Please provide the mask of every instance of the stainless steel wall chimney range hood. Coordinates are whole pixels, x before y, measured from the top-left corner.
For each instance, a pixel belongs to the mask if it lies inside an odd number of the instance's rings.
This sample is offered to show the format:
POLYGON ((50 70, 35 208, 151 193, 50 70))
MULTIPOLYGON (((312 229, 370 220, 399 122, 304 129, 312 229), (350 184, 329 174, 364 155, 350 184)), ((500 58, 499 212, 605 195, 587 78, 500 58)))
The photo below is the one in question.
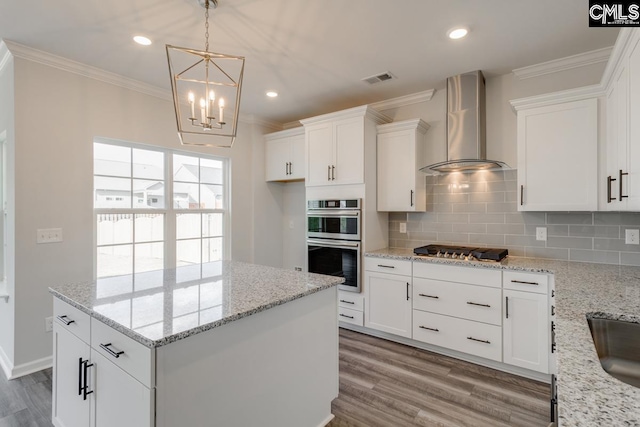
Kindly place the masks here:
POLYGON ((495 170, 509 168, 505 163, 486 159, 486 128, 485 85, 484 77, 481 71, 475 71, 447 78, 447 161, 434 164, 419 169, 430 175, 434 175, 452 172, 470 172, 478 170, 495 170))

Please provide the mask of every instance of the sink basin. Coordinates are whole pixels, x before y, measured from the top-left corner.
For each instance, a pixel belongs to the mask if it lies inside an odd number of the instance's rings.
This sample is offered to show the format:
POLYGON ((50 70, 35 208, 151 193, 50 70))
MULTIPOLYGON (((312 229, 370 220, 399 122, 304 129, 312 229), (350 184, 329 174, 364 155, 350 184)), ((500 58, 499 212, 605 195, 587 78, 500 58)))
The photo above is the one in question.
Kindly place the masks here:
POLYGON ((623 382, 640 388, 640 323, 635 323, 587 316, 588 323, 598 356, 603 369, 612 376, 623 382))

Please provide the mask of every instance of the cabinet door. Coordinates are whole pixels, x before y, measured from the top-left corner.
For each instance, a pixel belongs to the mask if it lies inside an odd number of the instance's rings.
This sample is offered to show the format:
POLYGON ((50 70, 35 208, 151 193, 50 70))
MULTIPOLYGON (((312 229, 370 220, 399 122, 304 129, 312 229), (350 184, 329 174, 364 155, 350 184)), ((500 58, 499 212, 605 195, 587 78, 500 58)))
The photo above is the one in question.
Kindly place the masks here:
POLYGON ((518 171, 519 197, 518 209, 522 211, 597 211, 597 180, 598 176, 597 155, 597 99, 584 100, 522 110, 518 112, 518 171))
POLYGON ((53 331, 53 374, 52 397, 52 420, 55 426, 72 427, 87 427, 90 417, 90 400, 83 400, 80 388, 83 384, 81 375, 82 369, 81 362, 89 359, 90 355, 89 345, 85 343, 73 334, 54 322, 53 331))
POLYGON ((305 179, 305 139, 304 134, 300 134, 302 135, 292 137, 290 140, 291 147, 290 150, 290 170, 289 179, 305 179))
POLYGON ((640 211, 640 122, 638 119, 640 116, 640 36, 636 35, 629 59, 628 75, 629 117, 629 129, 627 151, 627 172, 630 174, 623 178, 623 194, 628 196, 627 201, 627 210, 640 211))
POLYGON ((92 349, 91 356, 94 366, 92 371, 95 379, 92 383, 94 391, 92 395, 92 422, 91 427, 151 427, 154 420, 152 415, 154 411, 150 389, 146 387, 96 351, 92 349))
POLYGON ((265 145, 265 157, 266 161, 265 166, 265 171, 266 181, 277 181, 290 179, 288 172, 288 163, 290 160, 291 144, 288 139, 283 138, 277 140, 267 141, 265 145))
POLYGON ((503 290, 505 301, 503 331, 503 340, 504 350, 503 359, 504 363, 513 365, 544 373, 549 373, 550 341, 550 320, 549 322, 548 295, 517 291, 503 290))
POLYGON ((365 327, 374 329, 410 338, 412 326, 412 309, 410 297, 411 293, 411 277, 379 273, 366 272, 365 277, 365 327))
POLYGON ((336 167, 332 171, 332 184, 359 184, 364 183, 364 125, 363 118, 351 118, 334 122, 334 161, 332 165, 336 167))
POLYGON ((310 126, 305 130, 306 138, 306 152, 307 156, 306 163, 307 167, 306 176, 306 186, 314 186, 331 184, 331 167, 333 164, 333 128, 331 123, 324 123, 316 125, 310 126))
POLYGON ((396 211, 407 212, 416 210, 416 173, 414 160, 416 153, 415 131, 403 131, 391 133, 379 134, 377 138, 377 155, 378 159, 377 166, 378 177, 377 188, 378 193, 377 197, 378 211, 396 211))
POLYGON ((607 107, 607 129, 606 152, 606 163, 604 180, 606 185, 605 190, 601 196, 602 204, 605 210, 619 210, 616 182, 617 184, 618 167, 619 163, 618 152, 619 141, 618 140, 618 130, 617 125, 618 121, 617 114, 617 103, 618 93, 616 89, 616 84, 614 83, 611 90, 607 95, 606 99, 607 107))

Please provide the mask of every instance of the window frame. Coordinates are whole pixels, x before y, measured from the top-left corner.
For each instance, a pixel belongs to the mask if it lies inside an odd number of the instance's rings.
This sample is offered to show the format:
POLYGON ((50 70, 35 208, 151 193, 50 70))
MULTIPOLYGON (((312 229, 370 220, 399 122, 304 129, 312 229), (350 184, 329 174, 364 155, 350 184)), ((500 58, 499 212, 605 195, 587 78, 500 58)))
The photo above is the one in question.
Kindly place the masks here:
MULTIPOLYGON (((98 255, 97 226, 98 215, 105 214, 125 214, 132 215, 132 239, 131 243, 108 245, 103 246, 132 246, 132 270, 135 274, 135 221, 136 215, 145 214, 164 214, 163 245, 163 269, 169 269, 176 268, 177 227, 177 215, 183 213, 197 213, 201 215, 208 213, 222 213, 222 260, 230 259, 231 249, 231 205, 230 158, 183 150, 179 150, 147 144, 95 137, 92 142, 92 177, 94 181, 92 190, 93 216, 93 278, 98 280, 97 273, 98 255), (134 202, 133 181, 137 178, 133 177, 133 155, 131 167, 132 176, 128 177, 131 181, 131 205, 127 208, 95 208, 95 176, 109 177, 105 175, 95 175, 95 152, 93 148, 95 143, 117 146, 121 147, 159 152, 164 154, 164 194, 165 206, 161 208, 138 208, 134 202), (192 157, 200 159, 208 159, 222 162, 223 169, 222 173, 223 209, 186 209, 174 208, 173 193, 174 176, 173 165, 173 154, 192 157)), ((201 250, 204 237, 201 232, 200 239, 201 250)), ((159 243, 155 240, 141 243, 159 243)))

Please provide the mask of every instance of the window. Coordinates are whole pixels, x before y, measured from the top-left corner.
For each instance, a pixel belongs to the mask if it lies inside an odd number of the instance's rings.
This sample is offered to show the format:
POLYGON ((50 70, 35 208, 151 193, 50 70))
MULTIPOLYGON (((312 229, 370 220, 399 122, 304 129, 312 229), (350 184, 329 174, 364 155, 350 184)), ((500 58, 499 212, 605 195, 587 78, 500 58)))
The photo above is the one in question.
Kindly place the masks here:
POLYGON ((202 263, 223 259, 225 251, 225 226, 227 222, 227 159, 190 155, 160 149, 100 141, 94 143, 94 208, 96 215, 96 277, 100 278, 191 265, 198 266, 202 263))

